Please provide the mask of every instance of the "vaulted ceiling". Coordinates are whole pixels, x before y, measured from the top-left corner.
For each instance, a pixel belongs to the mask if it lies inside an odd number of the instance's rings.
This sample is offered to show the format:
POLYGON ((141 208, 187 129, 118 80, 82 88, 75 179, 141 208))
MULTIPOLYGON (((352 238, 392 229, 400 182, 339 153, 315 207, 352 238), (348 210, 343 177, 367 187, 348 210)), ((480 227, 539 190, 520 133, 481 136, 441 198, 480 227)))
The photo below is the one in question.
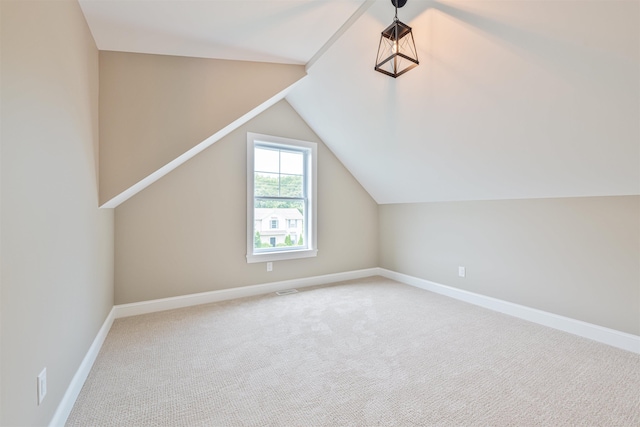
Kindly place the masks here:
POLYGON ((640 194, 640 4, 636 1, 528 1, 410 0, 399 12, 399 19, 413 27, 421 65, 395 80, 372 70, 380 32, 393 20, 393 8, 388 0, 127 1, 79 0, 99 49, 106 50, 226 59, 306 64, 308 76, 289 92, 286 98, 378 203, 640 194))
POLYGON ((99 50, 106 50, 222 59, 305 64, 364 2, 364 0, 190 0, 129 0, 125 1, 107 0, 79 0, 99 50))

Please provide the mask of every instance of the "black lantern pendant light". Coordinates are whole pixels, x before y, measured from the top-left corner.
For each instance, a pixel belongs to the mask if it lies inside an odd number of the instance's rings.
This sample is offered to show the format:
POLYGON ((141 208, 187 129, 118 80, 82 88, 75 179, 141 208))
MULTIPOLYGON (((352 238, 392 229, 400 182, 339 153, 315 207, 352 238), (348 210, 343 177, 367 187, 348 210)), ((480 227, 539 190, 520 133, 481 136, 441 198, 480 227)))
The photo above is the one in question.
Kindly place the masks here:
POLYGON ((415 45, 411 27, 398 20, 397 13, 398 7, 402 7, 406 4, 407 0, 390 0, 395 8, 395 15, 394 22, 384 30, 381 34, 376 63, 375 70, 395 78, 405 73, 415 67, 419 64, 415 45))

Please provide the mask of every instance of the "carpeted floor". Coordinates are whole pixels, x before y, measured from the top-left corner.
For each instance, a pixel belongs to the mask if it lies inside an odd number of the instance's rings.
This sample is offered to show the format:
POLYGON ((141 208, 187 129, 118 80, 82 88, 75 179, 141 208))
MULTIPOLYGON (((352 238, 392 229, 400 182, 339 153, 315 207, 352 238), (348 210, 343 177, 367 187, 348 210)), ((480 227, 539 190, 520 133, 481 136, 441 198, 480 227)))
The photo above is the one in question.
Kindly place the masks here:
POLYGON ((370 426, 387 425, 410 426, 640 426, 640 355, 634 354, 378 277, 321 287, 301 289, 299 293, 285 296, 268 295, 120 319, 116 319, 68 420, 68 426, 370 426))

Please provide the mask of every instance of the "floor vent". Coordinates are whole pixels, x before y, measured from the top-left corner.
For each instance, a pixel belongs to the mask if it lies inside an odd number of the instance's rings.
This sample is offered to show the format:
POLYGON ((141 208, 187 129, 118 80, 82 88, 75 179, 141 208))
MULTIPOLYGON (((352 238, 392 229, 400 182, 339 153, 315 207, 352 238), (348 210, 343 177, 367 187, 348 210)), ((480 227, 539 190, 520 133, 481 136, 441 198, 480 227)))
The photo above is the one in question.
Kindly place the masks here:
POLYGON ((290 289, 286 290, 278 291, 275 293, 280 296, 281 296, 298 293, 298 290, 296 289, 290 289))

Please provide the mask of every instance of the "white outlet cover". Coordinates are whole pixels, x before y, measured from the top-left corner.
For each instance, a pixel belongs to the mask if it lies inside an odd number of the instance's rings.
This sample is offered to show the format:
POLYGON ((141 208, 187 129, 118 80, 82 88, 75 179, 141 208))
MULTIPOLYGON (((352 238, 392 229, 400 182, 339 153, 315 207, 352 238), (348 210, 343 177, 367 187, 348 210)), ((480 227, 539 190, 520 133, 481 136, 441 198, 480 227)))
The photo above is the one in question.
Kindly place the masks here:
POLYGON ((466 271, 465 267, 460 266, 458 271, 459 277, 465 277, 466 275, 466 271))

